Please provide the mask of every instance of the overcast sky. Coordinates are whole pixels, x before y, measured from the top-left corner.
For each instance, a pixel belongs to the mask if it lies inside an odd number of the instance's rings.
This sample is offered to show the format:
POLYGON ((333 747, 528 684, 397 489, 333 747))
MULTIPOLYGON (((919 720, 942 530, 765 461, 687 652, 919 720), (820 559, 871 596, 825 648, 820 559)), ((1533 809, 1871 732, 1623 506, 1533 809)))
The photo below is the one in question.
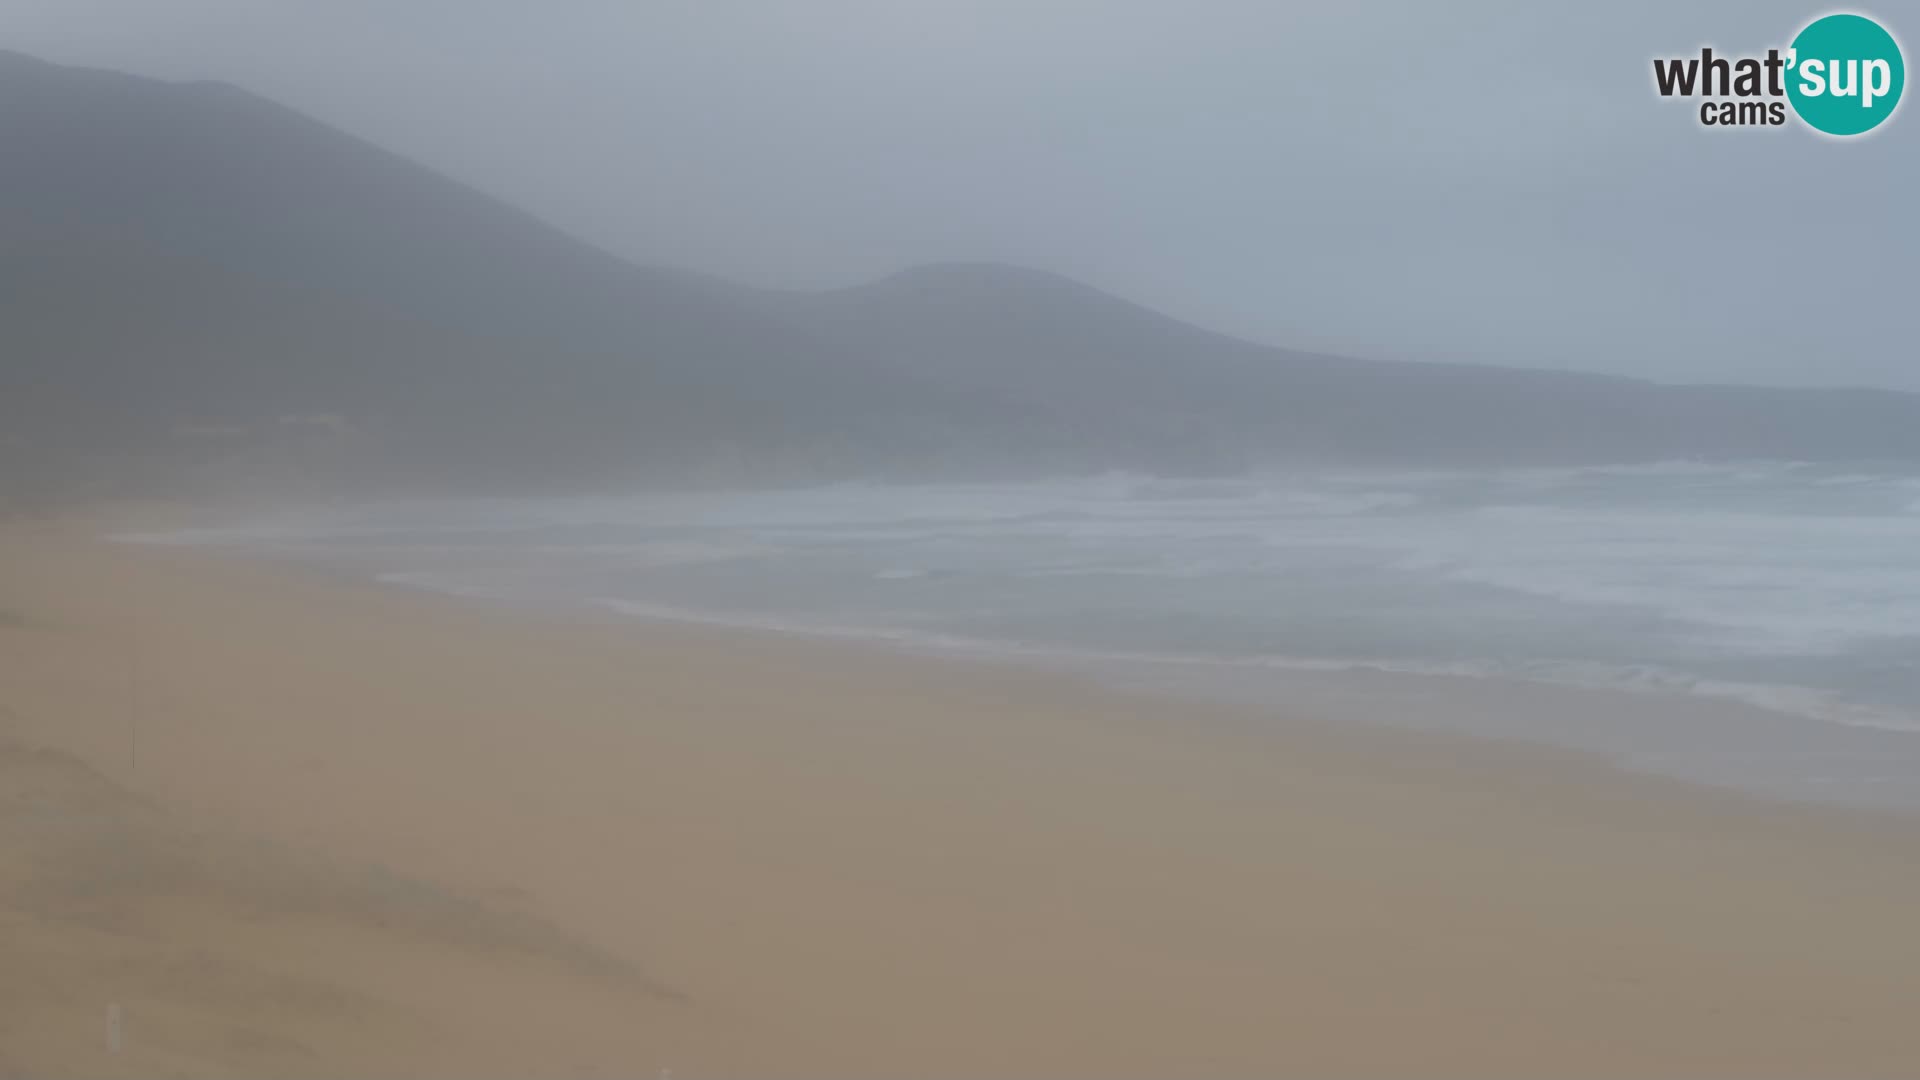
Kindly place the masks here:
MULTIPOLYGON (((1878 134, 1844 143, 1799 128, 1704 129, 1689 104, 1655 97, 1651 57, 1783 46, 1823 5, 1772 0, 1463 3, 1116 0, 546 0, 0 0, 0 45, 55 60, 159 76, 232 81, 429 164, 637 261, 686 266, 761 284, 830 287, 935 259, 997 259, 1061 271, 1195 322, 1273 343, 1368 355, 1592 369, 1674 380, 1878 384, 1919 390, 1920 115, 1911 102, 1878 134)), ((1920 4, 1868 7, 1909 43, 1920 39, 1920 4)))

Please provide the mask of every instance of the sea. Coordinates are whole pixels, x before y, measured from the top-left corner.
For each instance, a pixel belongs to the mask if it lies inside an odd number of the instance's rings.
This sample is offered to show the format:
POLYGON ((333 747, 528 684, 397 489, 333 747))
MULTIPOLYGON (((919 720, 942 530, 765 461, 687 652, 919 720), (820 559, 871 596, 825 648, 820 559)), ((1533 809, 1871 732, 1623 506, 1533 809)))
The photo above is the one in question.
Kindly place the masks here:
POLYGON ((922 484, 851 483, 802 489, 531 498, 385 500, 288 508, 130 540, 233 547, 345 569, 400 586, 521 604, 591 608, 651 620, 689 621, 1073 667, 1139 686, 1284 704, 1302 687, 1352 686, 1355 672, 1398 695, 1393 709, 1351 709, 1352 714, 1602 752, 1630 766, 1772 796, 1920 811, 1920 472, 1886 466, 1761 462, 1485 470, 1306 470, 1204 479, 1115 474, 1018 482, 922 484), (1619 694, 1620 708, 1568 711, 1421 707, 1446 685, 1523 684, 1619 694))

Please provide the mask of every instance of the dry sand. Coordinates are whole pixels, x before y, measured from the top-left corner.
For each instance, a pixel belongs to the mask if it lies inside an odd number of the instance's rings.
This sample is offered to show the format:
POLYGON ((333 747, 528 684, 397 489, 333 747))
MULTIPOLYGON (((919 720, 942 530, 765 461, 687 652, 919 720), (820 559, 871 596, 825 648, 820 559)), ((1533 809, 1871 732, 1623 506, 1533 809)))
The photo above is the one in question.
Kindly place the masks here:
POLYGON ((869 653, 828 644, 511 612, 194 553, 104 544, 68 522, 0 527, 0 1075, 672 1076, 1920 1075, 1920 829, 1903 820, 1767 803, 1622 774, 1572 754, 1367 731, 1104 692, 1059 676, 869 653), (122 1010, 121 1050, 106 1048, 109 1004, 122 1010))

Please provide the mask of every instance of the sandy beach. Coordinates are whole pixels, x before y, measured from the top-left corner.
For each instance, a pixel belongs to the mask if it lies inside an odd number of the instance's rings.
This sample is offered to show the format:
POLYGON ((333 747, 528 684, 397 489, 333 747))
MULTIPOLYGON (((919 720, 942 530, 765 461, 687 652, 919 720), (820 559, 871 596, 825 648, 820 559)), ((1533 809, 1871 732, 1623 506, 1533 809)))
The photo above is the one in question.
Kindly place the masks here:
POLYGON ((1328 724, 1314 716, 1125 694, 1039 671, 890 655, 841 644, 510 610, 197 552, 107 543, 98 520, 0 524, 0 1076, 1016 1076, 1887 1076, 1920 1073, 1920 822, 1782 803, 1632 775, 1572 752, 1328 724))

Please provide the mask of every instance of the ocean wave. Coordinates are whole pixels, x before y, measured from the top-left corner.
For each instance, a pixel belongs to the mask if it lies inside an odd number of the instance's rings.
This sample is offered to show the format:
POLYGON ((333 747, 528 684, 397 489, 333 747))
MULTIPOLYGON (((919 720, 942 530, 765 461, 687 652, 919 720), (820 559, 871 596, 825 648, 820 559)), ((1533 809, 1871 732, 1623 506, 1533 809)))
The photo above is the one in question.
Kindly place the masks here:
POLYGON ((1070 646, 982 638, 914 628, 824 623, 803 618, 762 613, 722 612, 604 597, 596 605, 634 618, 902 647, 918 652, 959 653, 977 657, 1072 665, 1080 669, 1110 669, 1137 676, 1143 667, 1318 673, 1370 672, 1425 678, 1522 682, 1574 689, 1669 697, 1694 697, 1733 701, 1772 713, 1857 728, 1920 734, 1920 714, 1904 709, 1855 701, 1837 692, 1796 686, 1710 679, 1658 665, 1614 665, 1572 660, 1527 662, 1469 661, 1440 662, 1411 659, 1274 655, 1229 657, 1137 650, 1096 650, 1070 646))
POLYGON ((853 484, 777 492, 513 499, 404 500, 302 509, 119 538, 151 543, 244 546, 378 574, 389 584, 488 598, 593 604, 636 615, 940 648, 1093 662, 1206 664, 1509 679, 1721 698, 1838 723, 1907 729, 1901 715, 1825 690, 1742 681, 1778 671, 1900 703, 1920 698, 1920 681, 1890 658, 1920 633, 1920 480, 1910 475, 1795 463, 1660 462, 1646 465, 1458 471, 1265 472, 1223 480, 1166 479, 1127 474, 1021 483, 908 486, 853 484), (938 628, 987 625, 979 609, 999 605, 998 624, 1081 641, 1221 649, 1326 650, 1370 654, 1348 658, 1161 655, 968 638, 938 628), (749 586, 789 614, 694 611, 700 601, 740 602, 749 586), (751 577, 705 570, 710 564, 755 559, 751 577), (1458 662, 1378 659, 1377 655, 1495 657, 1458 662), (689 601, 685 609, 634 602, 651 596, 689 601))

